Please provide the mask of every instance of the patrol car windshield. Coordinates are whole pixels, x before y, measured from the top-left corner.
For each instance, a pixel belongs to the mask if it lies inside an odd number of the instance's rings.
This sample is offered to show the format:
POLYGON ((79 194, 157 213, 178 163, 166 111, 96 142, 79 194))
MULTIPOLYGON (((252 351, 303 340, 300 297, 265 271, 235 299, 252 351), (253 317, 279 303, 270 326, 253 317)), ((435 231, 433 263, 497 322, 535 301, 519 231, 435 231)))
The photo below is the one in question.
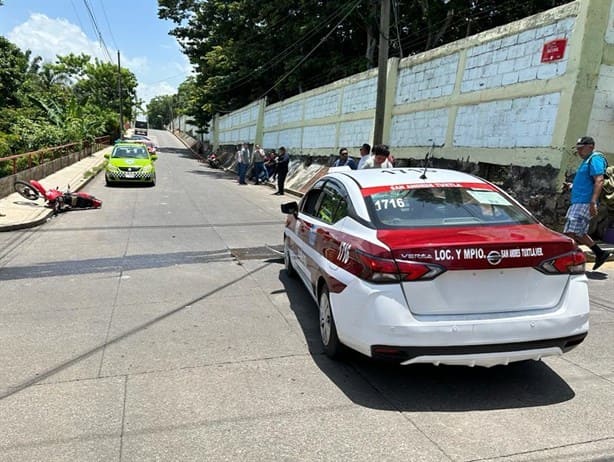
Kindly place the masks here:
POLYGON ((379 192, 369 195, 365 199, 377 225, 386 228, 398 228, 491 225, 507 225, 536 223, 535 219, 496 190, 476 189, 457 187, 425 187, 402 190, 391 190, 379 192))
POLYGON ((132 147, 116 147, 113 152, 111 158, 124 158, 147 159, 149 156, 147 150, 141 146, 136 146, 132 147))

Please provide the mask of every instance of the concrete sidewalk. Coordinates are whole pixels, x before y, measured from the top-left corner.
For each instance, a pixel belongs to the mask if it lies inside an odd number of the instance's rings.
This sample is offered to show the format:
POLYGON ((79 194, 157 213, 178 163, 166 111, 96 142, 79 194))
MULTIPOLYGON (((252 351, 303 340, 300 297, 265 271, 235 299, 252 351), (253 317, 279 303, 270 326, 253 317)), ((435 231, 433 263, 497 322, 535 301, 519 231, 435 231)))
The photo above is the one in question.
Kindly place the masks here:
MULTIPOLYGON (((26 199, 15 192, 0 199, 0 232, 9 231, 37 226, 48 220, 53 214, 52 209, 46 207, 42 198, 32 201, 26 199)), ((64 192, 70 186, 70 191, 77 191, 84 187, 88 182, 96 176, 94 172, 105 162, 104 154, 110 152, 113 147, 108 147, 91 155, 40 180, 41 184, 47 189, 57 187, 64 192)))

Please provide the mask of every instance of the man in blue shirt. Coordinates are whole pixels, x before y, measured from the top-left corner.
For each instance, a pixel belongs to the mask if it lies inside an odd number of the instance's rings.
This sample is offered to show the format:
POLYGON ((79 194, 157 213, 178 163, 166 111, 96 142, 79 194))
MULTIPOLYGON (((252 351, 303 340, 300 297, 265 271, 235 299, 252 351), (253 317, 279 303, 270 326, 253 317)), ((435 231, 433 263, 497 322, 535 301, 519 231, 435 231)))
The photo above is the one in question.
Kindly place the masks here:
POLYGON ((339 151, 339 158, 335 161, 333 165, 334 167, 347 166, 354 170, 357 168, 355 161, 349 156, 347 148, 341 148, 339 151))
POLYGON ((594 151, 594 138, 585 135, 576 142, 576 151, 582 161, 575 174, 571 189, 571 204, 567 212, 564 233, 580 244, 586 245, 594 252, 595 258, 593 270, 597 269, 611 256, 611 252, 602 250, 588 234, 590 219, 598 214, 598 201, 602 187, 607 163, 602 154, 594 151))

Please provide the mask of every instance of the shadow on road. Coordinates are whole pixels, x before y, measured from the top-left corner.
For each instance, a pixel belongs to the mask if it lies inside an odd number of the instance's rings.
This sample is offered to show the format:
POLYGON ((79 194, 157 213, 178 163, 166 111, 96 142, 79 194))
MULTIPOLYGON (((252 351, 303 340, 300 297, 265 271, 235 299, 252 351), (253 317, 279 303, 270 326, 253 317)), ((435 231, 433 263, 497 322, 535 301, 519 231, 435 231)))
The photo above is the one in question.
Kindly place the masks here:
POLYGON ((189 149, 185 148, 168 147, 158 147, 158 156, 163 156, 173 154, 177 154, 182 157, 189 158, 193 158, 195 157, 189 149))
POLYGON ((310 352, 317 366, 354 402, 365 407, 395 411, 437 411, 454 412, 518 408, 552 405, 572 399, 576 394, 561 377, 543 362, 528 361, 490 368, 473 368, 457 366, 436 366, 424 364, 401 366, 375 361, 356 352, 348 352, 343 362, 334 361, 325 356, 320 340, 317 306, 299 280, 289 278, 284 270, 280 270, 279 278, 286 290, 290 305, 302 329, 310 352))

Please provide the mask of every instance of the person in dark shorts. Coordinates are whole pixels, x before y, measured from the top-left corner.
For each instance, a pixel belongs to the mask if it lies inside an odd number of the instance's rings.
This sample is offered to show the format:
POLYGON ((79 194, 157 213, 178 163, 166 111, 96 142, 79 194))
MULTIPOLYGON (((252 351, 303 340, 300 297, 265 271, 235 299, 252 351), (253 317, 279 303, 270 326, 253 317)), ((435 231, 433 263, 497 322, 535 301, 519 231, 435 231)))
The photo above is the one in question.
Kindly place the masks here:
POLYGON ((596 270, 608 260, 612 253, 599 247, 588 234, 590 219, 598 214, 598 201, 602 188, 607 162, 601 153, 594 151, 595 143, 593 137, 585 136, 577 140, 575 148, 578 155, 582 161, 575 174, 572 184, 566 183, 564 187, 571 190, 571 204, 566 215, 566 221, 563 232, 574 239, 577 243, 585 245, 593 251, 595 256, 595 262, 592 269, 596 270))

